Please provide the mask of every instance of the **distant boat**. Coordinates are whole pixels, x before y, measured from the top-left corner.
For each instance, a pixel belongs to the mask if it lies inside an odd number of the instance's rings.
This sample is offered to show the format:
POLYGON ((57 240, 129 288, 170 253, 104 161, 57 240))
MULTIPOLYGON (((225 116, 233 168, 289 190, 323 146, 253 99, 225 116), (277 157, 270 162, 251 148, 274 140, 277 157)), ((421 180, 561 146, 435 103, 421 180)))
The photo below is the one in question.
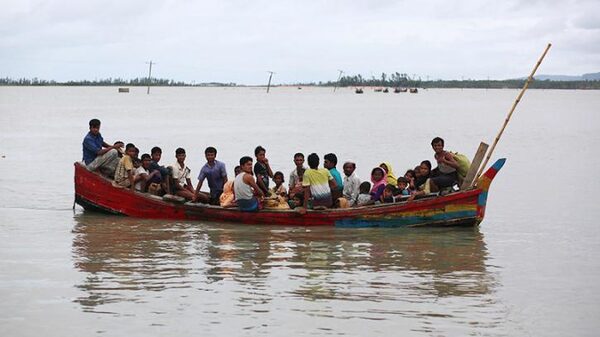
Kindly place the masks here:
POLYGON ((374 92, 381 92, 384 90, 381 88, 376 88, 375 87, 374 92))
POLYGON ((383 91, 383 93, 389 93, 389 89, 387 88, 386 87, 383 91))
POLYGON ((363 89, 361 88, 356 88, 355 91, 356 94, 363 94, 363 89))
POLYGON ((418 93, 418 89, 416 88, 410 88, 409 92, 412 93, 418 93))
POLYGON ((298 90, 301 90, 303 88, 301 87, 297 87, 298 90))
POLYGON ((121 93, 129 93, 129 88, 118 88, 118 92, 121 93))
POLYGON ((402 88, 398 87, 397 86, 394 90, 394 93, 403 93, 408 91, 408 89, 403 87, 402 88))

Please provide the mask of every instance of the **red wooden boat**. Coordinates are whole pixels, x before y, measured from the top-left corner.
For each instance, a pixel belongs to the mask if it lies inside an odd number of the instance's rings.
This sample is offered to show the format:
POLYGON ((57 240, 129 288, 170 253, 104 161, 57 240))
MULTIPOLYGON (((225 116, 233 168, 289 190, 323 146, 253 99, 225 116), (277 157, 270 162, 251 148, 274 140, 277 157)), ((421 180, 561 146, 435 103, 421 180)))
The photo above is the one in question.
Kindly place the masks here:
POLYGON ((364 227, 429 226, 449 226, 453 225, 472 226, 478 225, 484 217, 489 187, 496 174, 505 163, 505 159, 499 159, 479 180, 474 188, 441 196, 430 196, 412 201, 342 209, 309 210, 304 215, 292 210, 261 210, 257 212, 243 212, 235 208, 226 208, 196 203, 178 203, 164 200, 160 197, 113 186, 112 181, 88 170, 79 162, 75 163, 75 201, 87 210, 91 210, 134 217, 156 219, 198 220, 252 224, 315 226, 364 227))

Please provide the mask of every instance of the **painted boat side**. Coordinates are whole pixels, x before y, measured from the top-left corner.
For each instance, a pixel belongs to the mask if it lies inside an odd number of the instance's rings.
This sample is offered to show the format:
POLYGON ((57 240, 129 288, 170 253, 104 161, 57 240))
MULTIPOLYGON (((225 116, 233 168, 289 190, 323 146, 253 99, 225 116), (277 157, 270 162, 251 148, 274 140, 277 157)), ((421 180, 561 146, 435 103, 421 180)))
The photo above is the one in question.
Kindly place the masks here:
POLYGON ((110 181, 95 173, 89 171, 79 163, 75 163, 75 188, 76 202, 86 209, 142 218, 183 220, 199 220, 253 224, 315 226, 370 227, 422 226, 477 225, 483 220, 489 186, 495 175, 505 162, 499 159, 482 177, 477 184, 479 188, 428 199, 416 200, 410 203, 398 203, 346 209, 331 209, 319 211, 309 210, 304 216, 292 210, 262 210, 258 212, 242 212, 235 208, 224 208, 199 204, 181 204, 164 201, 160 198, 122 188, 114 187, 110 181))

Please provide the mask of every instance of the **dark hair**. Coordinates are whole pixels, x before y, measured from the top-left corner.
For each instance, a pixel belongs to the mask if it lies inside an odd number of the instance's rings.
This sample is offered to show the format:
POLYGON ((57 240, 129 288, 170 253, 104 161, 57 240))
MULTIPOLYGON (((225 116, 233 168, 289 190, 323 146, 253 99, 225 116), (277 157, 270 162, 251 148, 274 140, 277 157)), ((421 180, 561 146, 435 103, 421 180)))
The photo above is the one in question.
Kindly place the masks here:
POLYGON ((408 184, 409 182, 410 181, 406 178, 404 177, 400 177, 397 179, 397 183, 404 183, 408 184))
POLYGON ((302 153, 298 153, 294 154, 294 160, 296 157, 300 157, 304 159, 304 154, 302 153))
POLYGON ((393 185, 389 184, 387 185, 386 185, 384 189, 389 191, 394 192, 395 188, 393 185))
POLYGON ((324 156, 324 159, 330 161, 334 166, 334 168, 337 164, 337 157, 336 155, 332 153, 329 153, 324 156))
POLYGON ((443 139, 439 137, 435 137, 432 141, 431 143, 432 147, 435 143, 441 142, 443 147, 444 145, 444 141, 443 139))
POLYGON ((134 146, 134 149, 136 153, 136 155, 139 154, 140 151, 139 148, 138 148, 134 146))
POLYGON ((315 153, 311 153, 308 157, 307 162, 308 160, 308 164, 311 169, 315 169, 318 168, 319 164, 319 156, 315 153))
POLYGON ((146 159, 151 160, 151 156, 149 154, 145 153, 143 155, 142 153, 141 159, 142 161, 146 159))
POLYGON ((176 155, 183 154, 187 153, 186 152, 185 149, 184 149, 180 147, 181 148, 177 148, 175 152, 176 155))
POLYGON ((262 151, 266 152, 265 148, 263 148, 263 147, 259 145, 259 146, 256 147, 254 152, 255 156, 259 154, 258 153, 262 151))
POLYGON ((304 193, 302 192, 297 192, 293 197, 293 198, 297 198, 301 200, 305 199, 304 198, 304 193))
POLYGON ((429 169, 430 172, 431 170, 432 165, 431 162, 429 160, 425 160, 421 162, 421 165, 425 164, 429 169))
POLYGON ((142 161, 138 158, 133 158, 133 163, 136 164, 140 164, 141 162, 142 161))
POLYGON ((160 153, 162 154, 162 149, 160 147, 156 146, 151 149, 151 154, 160 153))
POLYGON ((237 165, 236 167, 235 165, 234 172, 235 174, 235 171, 241 170, 241 166, 237 165))
POLYGON ((377 171, 381 171, 382 175, 383 179, 384 178, 386 177, 386 173, 384 169, 380 167, 376 167, 372 169, 371 176, 377 171))
POLYGON ((359 191, 362 193, 369 193, 371 186, 370 182, 366 181, 364 182, 362 182, 359 186, 359 191))
POLYGON ((284 176, 282 172, 280 171, 278 171, 274 173, 273 179, 274 179, 279 176, 281 177, 282 182, 286 181, 284 180, 284 176))
POLYGON ((354 169, 356 169, 356 165, 355 163, 351 161, 346 161, 348 162, 345 162, 343 166, 346 166, 347 164, 352 165, 354 169))
POLYGON ((99 121, 101 120, 96 119, 92 119, 89 121, 89 125, 90 129, 92 127, 100 127, 101 122, 99 121))
POLYGON ((406 171, 405 174, 406 176, 406 174, 410 174, 414 179, 415 175, 415 170, 410 169, 406 171))
POLYGON ((241 166, 248 162, 252 162, 254 160, 250 157, 248 156, 244 156, 240 158, 239 162, 240 166, 241 166))
POLYGON ((205 154, 212 153, 217 154, 217 151, 215 147, 210 146, 205 149, 205 154))
POLYGON ((135 148, 135 145, 132 143, 128 143, 125 148, 126 152, 127 151, 131 148, 135 148))

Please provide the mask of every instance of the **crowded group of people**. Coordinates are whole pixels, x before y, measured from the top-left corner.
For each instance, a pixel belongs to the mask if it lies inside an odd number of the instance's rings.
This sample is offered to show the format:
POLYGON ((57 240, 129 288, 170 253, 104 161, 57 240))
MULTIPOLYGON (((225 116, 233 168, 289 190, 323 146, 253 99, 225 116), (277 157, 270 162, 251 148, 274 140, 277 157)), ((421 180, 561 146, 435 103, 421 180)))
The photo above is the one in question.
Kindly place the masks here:
POLYGON ((176 162, 167 166, 161 165, 162 149, 154 146, 149 153, 139 155, 140 151, 134 144, 118 141, 111 145, 105 142, 100 132, 101 123, 97 118, 89 121, 89 131, 83 142, 83 164, 89 169, 113 180, 115 186, 160 196, 175 195, 187 201, 227 207, 237 207, 244 211, 256 211, 263 208, 280 209, 298 209, 301 213, 308 209, 345 208, 412 200, 419 196, 434 193, 446 194, 456 190, 469 169, 470 164, 466 156, 444 150, 444 139, 436 137, 431 142, 437 167, 433 170, 430 160, 425 160, 413 169, 409 169, 400 177, 395 176, 391 163, 384 162, 371 170, 370 181, 362 181, 355 172, 357 163, 346 161, 342 166, 343 175, 337 170, 338 158, 333 152, 323 156, 323 167, 320 167, 320 158, 315 152, 305 157, 303 153, 296 153, 293 158, 295 168, 290 172, 287 186, 282 172, 273 172, 266 154, 266 149, 258 145, 254 152, 255 160, 249 156, 242 157, 234 170, 234 179, 228 179, 225 163, 217 160, 217 148, 207 147, 205 151, 206 162, 199 172, 196 187, 192 184, 191 171, 185 162, 186 152, 182 147, 175 150, 176 162), (210 192, 200 191, 206 179, 210 192))

